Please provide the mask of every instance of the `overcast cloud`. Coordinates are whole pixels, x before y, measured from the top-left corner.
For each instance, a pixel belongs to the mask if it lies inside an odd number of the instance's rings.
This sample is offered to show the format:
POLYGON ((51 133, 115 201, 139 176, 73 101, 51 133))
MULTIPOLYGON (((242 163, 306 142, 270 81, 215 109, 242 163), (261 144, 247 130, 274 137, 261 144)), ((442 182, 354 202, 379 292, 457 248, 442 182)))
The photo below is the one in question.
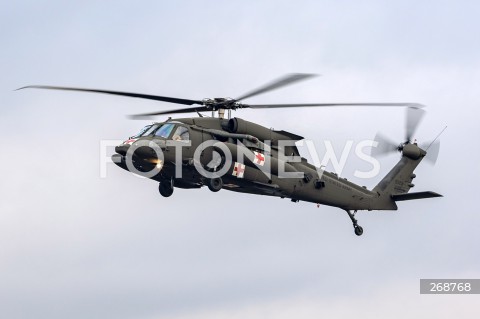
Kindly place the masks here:
MULTIPOLYGON (((5 318, 114 318, 118 319, 283 318, 420 318, 473 318, 479 315, 477 295, 419 296, 419 278, 480 278, 478 192, 480 69, 480 45, 478 40, 480 4, 473 1, 243 1, 239 2, 191 1, 84 1, 73 3, 58 1, 15 1, 3 4, 0 13, 0 87, 2 148, 0 194, 0 317, 5 318), (323 76, 247 100, 254 103, 329 102, 417 102, 427 105, 427 114, 415 137, 420 141, 431 140, 448 124, 441 138, 440 156, 435 168, 423 162, 416 171, 415 191, 432 190, 446 197, 399 203, 398 212, 360 212, 357 216, 366 233, 360 238, 354 235, 349 217, 339 209, 266 197, 231 193, 176 189, 170 199, 159 196, 156 182, 137 178, 109 163, 106 179, 100 177, 100 141, 127 138, 148 122, 128 120, 125 115, 175 107, 170 104, 109 96, 34 90, 12 91, 25 85, 42 84, 112 89, 197 99, 222 96, 236 97, 283 74, 293 72, 317 73, 323 76)), ((378 130, 399 143, 404 136, 404 112, 400 109, 346 109, 250 110, 235 112, 235 116, 299 134, 315 142, 322 157, 325 140, 331 141, 339 153, 347 142, 373 138, 378 130)), ((381 175, 367 180, 353 177, 355 169, 368 169, 368 165, 351 154, 342 175, 371 189, 399 159, 396 155, 380 159, 381 175)))

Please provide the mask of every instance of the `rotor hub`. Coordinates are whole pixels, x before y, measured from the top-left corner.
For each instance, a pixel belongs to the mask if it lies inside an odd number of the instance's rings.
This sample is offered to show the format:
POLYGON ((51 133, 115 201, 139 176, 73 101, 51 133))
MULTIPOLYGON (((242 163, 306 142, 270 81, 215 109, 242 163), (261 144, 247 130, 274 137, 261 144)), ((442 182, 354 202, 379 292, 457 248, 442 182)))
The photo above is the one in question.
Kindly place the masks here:
POLYGON ((232 109, 234 110, 241 107, 242 104, 231 98, 206 98, 202 100, 203 104, 203 105, 207 107, 213 111, 216 111, 220 109, 232 109))

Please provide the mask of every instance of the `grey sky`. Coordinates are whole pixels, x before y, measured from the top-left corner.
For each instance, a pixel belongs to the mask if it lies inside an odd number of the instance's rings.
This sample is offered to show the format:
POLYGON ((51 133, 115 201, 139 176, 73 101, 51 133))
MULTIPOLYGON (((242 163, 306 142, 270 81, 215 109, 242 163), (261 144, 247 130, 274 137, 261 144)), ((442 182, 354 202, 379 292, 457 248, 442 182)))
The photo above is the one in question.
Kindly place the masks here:
MULTIPOLYGON (((297 1, 248 1, 225 3, 210 1, 141 2, 113 1, 83 1, 79 3, 21 1, 4 3, 0 12, 1 130, 3 139, 0 192, 0 313, 6 318, 193 318, 340 318, 361 317, 418 318, 471 318, 479 315, 477 296, 419 296, 418 278, 480 278, 478 247, 480 218, 476 209, 478 169, 480 50, 478 39, 480 5, 473 1, 297 1), (100 179, 100 140, 126 138, 147 122, 127 120, 124 115, 175 107, 164 103, 98 95, 34 90, 12 91, 28 84, 47 84, 124 90, 196 99, 221 96, 236 97, 281 75, 293 72, 319 73, 323 76, 248 100, 253 103, 326 102, 418 102, 427 105, 427 114, 416 135, 419 140, 432 140, 445 125, 449 126, 441 139, 440 157, 435 168, 423 162, 416 171, 415 190, 431 190, 444 194, 445 198, 401 203, 398 212, 360 212, 357 216, 366 233, 357 239, 347 215, 338 209, 257 196, 202 190, 176 190, 170 199, 161 198, 153 181, 139 179, 111 165, 106 179, 100 179)), ((403 137, 404 113, 398 109, 347 109, 245 110, 234 115, 266 125, 296 133, 313 140, 321 152, 324 140, 331 140, 339 152, 348 140, 359 141, 374 137, 378 130, 399 143, 403 137)), ((371 188, 381 179, 362 180, 353 177, 354 170, 366 164, 351 156, 342 175, 371 188)), ((382 177, 399 158, 394 155, 380 160, 382 177)))

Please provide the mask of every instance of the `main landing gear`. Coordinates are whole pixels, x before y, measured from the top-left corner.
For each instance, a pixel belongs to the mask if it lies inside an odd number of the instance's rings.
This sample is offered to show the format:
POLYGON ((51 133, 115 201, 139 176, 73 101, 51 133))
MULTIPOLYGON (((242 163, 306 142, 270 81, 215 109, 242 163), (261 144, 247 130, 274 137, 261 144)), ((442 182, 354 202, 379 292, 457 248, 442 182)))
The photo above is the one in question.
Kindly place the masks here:
POLYGON ((223 181, 220 177, 216 177, 218 178, 208 179, 207 184, 208 188, 213 192, 217 192, 221 190, 223 186, 223 181))
POLYGON ((352 221, 354 229, 354 231, 357 236, 361 236, 363 233, 363 228, 359 225, 358 224, 356 217, 355 219, 356 209, 353 213, 349 210, 346 210, 347 213, 352 221))
POLYGON ((164 197, 168 197, 172 195, 174 190, 173 181, 173 179, 164 179, 166 180, 162 180, 159 184, 159 190, 160 194, 164 197))

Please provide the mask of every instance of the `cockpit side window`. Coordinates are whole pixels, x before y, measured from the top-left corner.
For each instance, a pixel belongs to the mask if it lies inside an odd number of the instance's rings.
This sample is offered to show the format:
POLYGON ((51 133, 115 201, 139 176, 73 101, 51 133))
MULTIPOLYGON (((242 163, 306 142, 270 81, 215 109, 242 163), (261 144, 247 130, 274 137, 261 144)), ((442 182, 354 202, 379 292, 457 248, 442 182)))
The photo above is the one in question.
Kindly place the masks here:
POLYGON ((178 126, 174 134, 173 135, 172 139, 176 141, 189 141, 190 139, 189 135, 189 131, 187 127, 182 126, 178 126))
POLYGON ((164 138, 168 138, 170 135, 175 125, 176 124, 167 123, 162 126, 155 132, 155 136, 159 136, 164 138))

